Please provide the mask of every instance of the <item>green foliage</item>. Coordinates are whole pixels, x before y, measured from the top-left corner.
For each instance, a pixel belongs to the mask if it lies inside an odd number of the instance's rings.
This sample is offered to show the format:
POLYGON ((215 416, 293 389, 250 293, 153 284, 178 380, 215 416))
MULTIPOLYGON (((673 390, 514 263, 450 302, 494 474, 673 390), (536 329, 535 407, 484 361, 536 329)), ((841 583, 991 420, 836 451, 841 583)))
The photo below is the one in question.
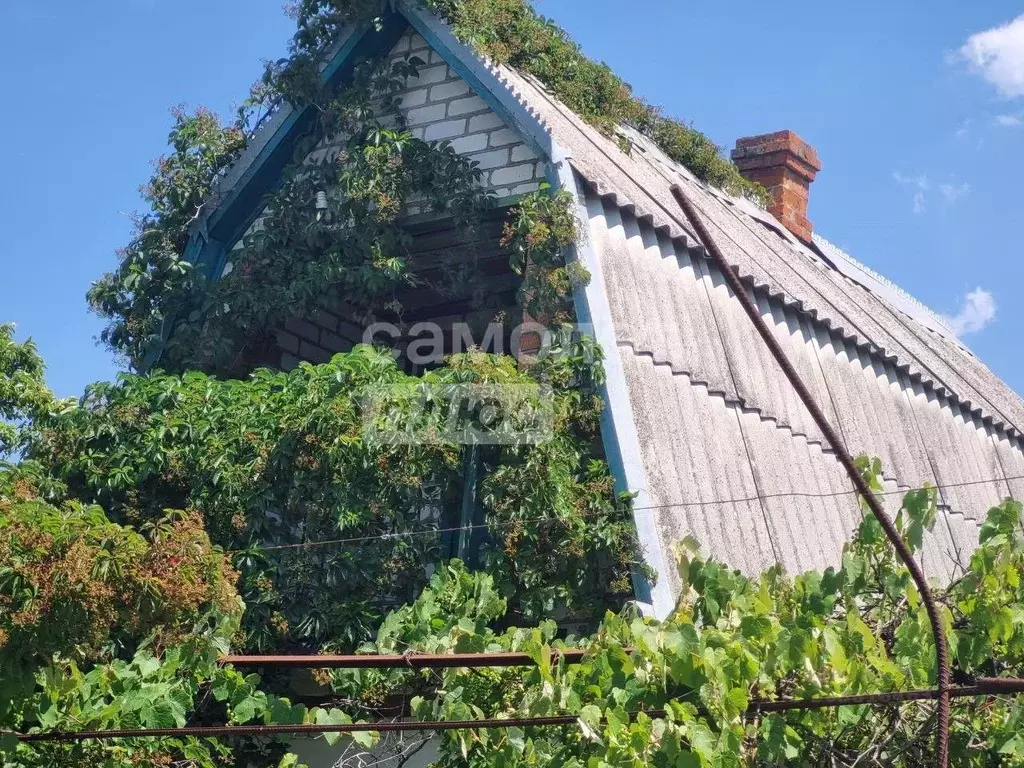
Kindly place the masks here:
MULTIPOLYGON (((404 257, 411 240, 399 219, 410 200, 423 209, 448 213, 460 227, 470 228, 492 201, 480 188, 478 166, 456 154, 448 143, 425 142, 409 135, 399 115, 396 93, 424 62, 414 57, 394 62, 371 60, 357 67, 351 83, 336 93, 298 82, 297 59, 288 59, 288 69, 267 78, 270 90, 287 86, 290 100, 315 104, 317 121, 296 148, 296 162, 285 171, 282 184, 266 198, 263 218, 231 255, 231 270, 212 282, 185 257, 189 226, 200 218, 214 178, 244 148, 245 136, 238 126, 221 127, 212 113, 201 111, 191 118, 179 114, 171 139, 174 153, 159 162, 157 174, 144 190, 153 212, 140 219, 138 236, 122 255, 119 268, 98 281, 88 293, 91 307, 110 321, 101 338, 138 369, 159 352, 161 366, 174 372, 196 369, 233 375, 245 375, 270 341, 273 329, 294 318, 307 317, 328 295, 343 296, 369 325, 379 311, 399 312, 394 290, 422 282, 404 257), (310 154, 327 142, 331 150, 310 154)), ((459 286, 443 285, 438 290, 459 291, 459 286)))
POLYGON ((307 0, 294 0, 285 8, 296 21, 297 31, 290 44, 288 57, 267 64, 263 78, 256 91, 258 97, 268 101, 281 96, 294 104, 304 104, 316 101, 324 96, 318 69, 323 53, 347 26, 365 24, 377 24, 385 11, 394 6, 394 0, 348 0, 344 2, 311 2, 307 0))
MULTIPOLYGON (((747 765, 860 766, 919 766, 933 763, 933 703, 849 707, 758 716, 747 711, 753 699, 808 698, 935 686, 934 647, 925 610, 905 568, 896 559, 873 517, 867 516, 844 553, 842 567, 790 578, 775 567, 754 580, 699 556, 690 541, 679 552, 683 591, 675 613, 662 624, 631 612, 607 616, 596 633, 585 640, 557 641, 553 622, 528 630, 493 630, 505 607, 495 598, 490 575, 469 573, 456 561, 437 574, 417 601, 390 615, 367 652, 520 651, 534 656, 535 668, 335 673, 332 683, 342 694, 415 695, 414 711, 421 719, 470 719, 526 717, 578 713, 578 728, 537 728, 446 732, 442 738, 442 766, 736 766, 747 765), (551 663, 551 649, 568 645, 589 650, 582 664, 551 663), (658 718, 635 713, 665 709, 668 715, 658 718)), ((1008 501, 990 511, 979 549, 962 577, 940 594, 959 673, 1019 675, 1024 671, 1024 594, 1019 583, 1024 561, 1020 503, 1008 501)), ((1020 735, 1024 710, 1014 698, 958 700, 953 729, 954 766, 1024 765, 1020 735)), ((898 528, 916 550, 916 525, 927 527, 936 510, 934 488, 907 494, 898 528)))
POLYGON ((621 124, 630 125, 652 139, 673 159, 683 164, 699 178, 735 194, 742 194, 760 202, 766 197, 763 188, 746 180, 710 139, 686 124, 663 115, 659 109, 634 96, 631 88, 606 65, 588 59, 564 30, 535 12, 527 0, 424 0, 427 6, 440 12, 451 24, 455 34, 495 61, 508 64, 539 79, 568 107, 609 135, 621 124))
POLYGON ((143 534, 108 521, 101 509, 70 501, 57 508, 37 497, 35 467, 27 465, 22 469, 0 471, 0 755, 3 765, 22 768, 93 765, 114 768, 143 765, 219 766, 236 759, 239 766, 280 759, 284 748, 274 743, 235 749, 222 743, 192 739, 118 740, 106 743, 19 745, 1 733, 118 728, 175 728, 190 722, 272 722, 302 722, 317 715, 258 690, 259 679, 215 664, 236 634, 242 607, 234 588, 235 575, 222 554, 214 550, 195 515, 171 514, 141 529, 143 534))
POLYGON ((0 480, 0 678, 9 680, 56 654, 80 661, 93 661, 132 646, 132 638, 150 637, 157 649, 178 642, 208 612, 239 616, 242 610, 233 586, 236 576, 221 554, 214 551, 197 515, 170 514, 142 529, 147 536, 108 521, 102 509, 68 501, 59 509, 36 497, 31 478, 17 472, 2 472, 0 480))
MULTIPOLYGON (((97 281, 88 294, 91 307, 109 321, 101 338, 138 369, 159 355, 162 367, 177 372, 193 369, 238 376, 249 372, 272 342, 272 330, 290 319, 308 316, 329 293, 344 296, 368 324, 382 312, 401 313, 395 290, 422 282, 405 257, 410 240, 399 219, 411 200, 424 209, 449 212, 460 227, 470 227, 491 202, 478 186, 479 170, 444 143, 419 141, 404 130, 394 94, 423 62, 414 57, 390 63, 377 59, 358 66, 352 82, 337 92, 323 87, 318 73, 323 51, 345 25, 376 22, 392 3, 375 0, 301 0, 293 9, 299 27, 289 57, 271 64, 248 106, 272 106, 282 100, 315 107, 316 123, 299 145, 281 187, 268 195, 262 225, 245 237, 243 250, 233 252, 230 272, 210 283, 203 269, 184 259, 190 225, 202 219, 213 181, 238 155, 246 143, 247 112, 232 126, 223 126, 205 109, 189 117, 178 111, 171 136, 172 154, 160 161, 152 181, 142 190, 153 211, 139 219, 137 236, 121 255, 118 268, 97 281), (334 152, 309 154, 326 142, 343 142, 334 152)), ((425 3, 449 21, 455 33, 495 60, 509 62, 545 82, 570 107, 611 135, 619 124, 630 124, 699 176, 728 190, 761 200, 764 190, 744 180, 708 138, 632 96, 630 88, 606 67, 588 60, 562 30, 536 14, 525 0, 432 0, 425 3)), ((539 270, 524 270, 523 304, 561 300, 560 319, 564 321, 566 296, 589 278, 578 265, 552 264, 539 270)), ((441 284, 434 289, 458 293, 468 286, 441 284)), ((511 233, 521 232, 523 222, 511 219, 511 233)), ((568 238, 553 251, 560 257, 568 238)))
MULTIPOLYGON (((539 79, 566 105, 607 134, 614 136, 619 125, 630 125, 657 143, 670 157, 686 166, 699 178, 728 191, 764 203, 768 197, 762 187, 746 180, 708 137, 683 122, 665 116, 660 109, 633 95, 632 89, 605 64, 589 60, 565 31, 536 12, 528 0, 421 0, 423 5, 446 20, 459 38, 490 59, 510 65, 539 79)), ((289 93, 289 85, 302 78, 300 73, 310 71, 318 53, 349 23, 373 23, 393 4, 382 0, 300 0, 293 5, 299 26, 290 61, 278 63, 267 80, 278 83, 278 90, 289 93)))
POLYGON ((92 310, 109 322, 101 334, 102 341, 136 367, 159 348, 163 332, 178 313, 188 312, 203 290, 205 276, 184 258, 190 226, 202 217, 214 179, 236 158, 246 144, 246 136, 239 125, 223 126, 215 114, 202 108, 189 115, 180 109, 173 110, 174 126, 168 139, 173 153, 157 161, 156 171, 148 184, 142 188, 143 198, 151 205, 151 213, 136 218, 136 232, 130 244, 120 252, 118 268, 96 280, 86 296, 92 310))
POLYGON ((20 344, 14 341, 14 324, 0 324, 0 460, 21 448, 22 436, 21 429, 33 419, 60 405, 46 386, 43 378, 45 367, 34 343, 30 340, 20 344))
POLYGON ((542 189, 525 197, 511 210, 505 223, 501 243, 511 251, 510 263, 513 271, 524 278, 520 291, 520 303, 525 314, 530 320, 550 326, 568 325, 575 318, 571 302, 573 289, 589 283, 590 275, 578 262, 566 262, 565 255, 568 249, 581 238, 580 226, 575 210, 575 202, 572 195, 564 190, 552 195, 546 184, 542 189))
MULTIPOLYGON (((592 627, 608 608, 621 609, 639 560, 628 497, 616 494, 599 445, 601 354, 592 341, 569 334, 571 292, 590 277, 564 253, 581 236, 571 197, 544 189, 517 202, 501 238, 522 281, 521 312, 559 330, 553 346, 521 369, 511 358, 465 354, 420 377, 407 376, 388 353, 364 348, 286 374, 259 369, 236 381, 206 375, 250 373, 275 327, 310 313, 329 292, 343 296, 370 322, 380 312, 400 314, 394 292, 422 281, 405 257, 410 241, 401 219, 409 204, 448 214, 469 229, 492 202, 476 187, 480 172, 446 145, 414 140, 396 115, 395 93, 422 61, 365 62, 340 92, 324 90, 316 67, 342 25, 374 22, 393 4, 380 0, 300 0, 294 9, 299 29, 289 57, 269 67, 252 103, 280 96, 319 115, 256 228, 230 256, 232 269, 212 284, 184 256, 191 226, 202 219, 211 185, 246 145, 245 119, 225 128, 209 111, 176 115, 171 150, 143 192, 151 207, 115 270, 92 286, 89 304, 109 322, 102 339, 138 367, 161 351, 165 372, 93 386, 77 407, 52 400, 34 346, 15 344, 10 326, 0 326, 0 451, 25 456, 17 467, 0 470, 0 731, 258 722, 348 723, 398 696, 412 698, 417 717, 451 719, 576 714, 578 728, 447 732, 439 765, 542 766, 922 765, 931 761, 932 704, 856 707, 759 717, 746 711, 753 698, 813 697, 934 685, 934 646, 920 598, 876 521, 867 515, 837 568, 791 577, 774 568, 755 580, 700 557, 693 541, 680 550, 683 594, 673 616, 659 624, 628 608, 606 616, 592 637, 564 639, 554 617, 592 627), (340 697, 341 708, 310 710, 268 692, 283 687, 215 664, 233 641, 249 649, 396 652, 524 651, 536 667, 418 673, 408 670, 319 673, 340 697), (464 445, 450 434, 450 405, 466 384, 508 387, 516 429, 548 406, 552 429, 547 442, 474 446, 480 471, 468 490, 464 445), (438 529, 455 524, 471 496, 489 529, 473 573, 438 529), (552 647, 588 648, 582 664, 551 663, 552 647), (416 440, 388 439, 412 428, 416 440), (309 155, 329 141, 337 151, 309 155)), ((706 137, 633 96, 629 87, 522 0, 423 0, 481 53, 538 77, 564 102, 609 135, 630 124, 708 182, 762 200, 706 137)), ((978 549, 956 582, 939 592, 958 674, 1024 675, 1021 506, 1008 501, 990 512, 978 549)), ((277 742, 239 745, 190 739, 122 740, 106 744, 16 746, 0 737, 5 766, 297 765, 277 742)), ((1013 700, 993 699, 959 703, 953 726, 956 765, 1024 765, 1022 711, 1013 700)), ((937 514, 934 488, 908 493, 895 524, 916 551, 937 514)), ((457 294, 472 277, 452 275, 434 291, 457 294)), ((877 486, 878 463, 861 460, 866 478, 877 486)))
MULTIPOLYGON (((217 658, 229 651, 229 641, 237 626, 234 621, 219 615, 200 627, 180 643, 158 654, 146 644, 130 658, 110 661, 85 669, 72 660, 57 658, 37 671, 32 693, 15 702, 21 706, 13 715, 0 716, 0 727, 31 733, 35 732, 149 728, 179 728, 185 725, 342 723, 353 722, 349 716, 337 710, 311 709, 259 690, 260 678, 216 663, 217 658)), ((99 742, 14 744, 0 742, 3 765, 18 768, 101 766, 105 768, 186 765, 192 768, 213 768, 226 765, 272 767, 281 764, 298 766, 294 756, 278 740, 235 741, 183 737, 171 738, 116 739, 99 742)))
POLYGON ((298 158, 312 157, 296 164, 286 172, 282 185, 266 199, 266 211, 259 225, 243 239, 242 248, 231 253, 232 271, 211 285, 190 312, 179 317, 160 362, 171 371, 192 368, 237 374, 248 370, 248 364, 269 340, 268 333, 291 319, 309 317, 327 295, 341 296, 363 322, 372 324, 376 313, 401 311, 393 296, 397 288, 422 282, 405 256, 412 239, 399 221, 409 201, 434 212, 447 212, 460 227, 469 227, 491 202, 479 187, 480 172, 476 165, 457 155, 448 143, 425 142, 409 135, 401 119, 386 119, 399 114, 396 93, 424 61, 414 58, 394 62, 370 61, 358 67, 349 86, 317 101, 317 123, 295 153, 298 158), (324 140, 335 141, 328 151, 310 155, 324 140))
POLYGON ((94 385, 79 407, 37 424, 30 454, 67 487, 70 496, 101 504, 119 520, 137 527, 160 518, 168 506, 201 515, 215 543, 236 552, 233 562, 242 572, 249 647, 263 649, 296 646, 351 646, 366 638, 387 607, 410 599, 422 582, 424 568, 446 556, 442 536, 421 531, 457 522, 463 493, 463 447, 444 438, 444 406, 420 414, 407 410, 418 403, 396 395, 425 392, 443 406, 452 387, 475 384, 504 385, 550 403, 554 439, 537 445, 501 445, 482 448, 479 499, 494 536, 484 556, 495 570, 503 593, 530 619, 550 613, 556 604, 585 615, 603 611, 595 597, 628 591, 630 567, 638 560, 627 500, 617 498, 606 466, 591 459, 601 404, 593 390, 592 350, 570 341, 523 374, 512 359, 467 354, 420 378, 403 374, 390 354, 362 347, 327 364, 284 373, 259 370, 248 381, 220 381, 201 374, 124 376, 117 385, 94 385), (366 397, 387 397, 392 420, 416 416, 416 440, 395 442, 368 439, 366 397), (347 545, 276 550, 302 542, 377 537, 347 545), (379 538, 413 530, 421 535, 379 538), (539 384, 553 387, 549 397, 539 384))
MULTIPOLYGON (((484 652, 500 648, 492 625, 506 615, 507 603, 495 587, 493 577, 483 572, 471 573, 461 561, 453 560, 440 566, 431 577, 429 584, 415 601, 392 612, 381 625, 374 641, 362 644, 357 652, 372 654, 400 654, 411 651, 442 654, 453 653, 484 652)), ((430 692, 436 682, 430 672, 414 672, 407 670, 368 670, 337 670, 325 677, 337 692, 369 708, 381 706, 389 697, 397 695, 408 696, 413 692, 430 692)))
MULTIPOLYGON (((746 180, 708 137, 682 122, 664 116, 658 108, 633 95, 632 89, 605 64, 589 60, 564 30, 535 12, 528 0, 424 0, 425 6, 439 13, 450 23, 455 34, 482 54, 499 63, 506 63, 539 79, 568 107, 609 135, 613 135, 620 124, 630 125, 653 140, 674 160, 684 165, 699 178, 734 194, 742 194, 762 203, 767 198, 763 188, 746 180)), ((332 0, 331 5, 346 4, 332 0)))

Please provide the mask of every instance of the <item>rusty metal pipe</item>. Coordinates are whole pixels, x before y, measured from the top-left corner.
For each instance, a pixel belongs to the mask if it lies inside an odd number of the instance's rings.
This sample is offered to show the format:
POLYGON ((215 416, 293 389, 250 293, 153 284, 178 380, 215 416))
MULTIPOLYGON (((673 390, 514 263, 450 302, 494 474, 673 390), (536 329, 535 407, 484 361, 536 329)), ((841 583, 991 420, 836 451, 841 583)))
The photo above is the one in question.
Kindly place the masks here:
MULTIPOLYGON (((340 724, 336 725, 275 725, 205 726, 174 729, 131 729, 23 734, 0 732, 0 735, 12 735, 20 741, 29 743, 116 739, 121 738, 180 738, 188 736, 202 738, 238 737, 265 737, 287 735, 318 735, 327 733, 346 734, 361 732, 403 732, 542 727, 569 725, 578 721, 576 714, 544 717, 455 721, 414 721, 340 724)), ((747 711, 751 714, 871 704, 891 704, 914 700, 934 700, 943 695, 950 697, 969 697, 1024 693, 1024 679, 1002 678, 977 678, 972 685, 948 689, 944 692, 934 689, 784 701, 753 701, 747 711)), ((666 710, 644 710, 645 715, 654 719, 666 717, 666 710)), ((635 712, 629 715, 633 718, 642 713, 635 712)))
MULTIPOLYGON (((316 669, 422 669, 531 666, 536 663, 529 654, 510 652, 490 653, 438 654, 414 653, 399 655, 324 655, 302 656, 226 656, 219 659, 218 664, 240 667, 262 667, 316 669)), ((588 651, 579 649, 553 649, 550 656, 553 662, 563 659, 570 663, 579 663, 588 651)), ((624 649, 628 654, 633 649, 624 649)))
POLYGON ((673 184, 670 190, 710 257, 722 273, 729 287, 740 302, 753 324, 848 474, 855 488, 864 499, 911 575, 924 603, 935 641, 938 685, 937 707, 936 764, 939 768, 948 768, 948 758, 950 703, 949 693, 951 677, 947 642, 937 604, 922 570, 879 502, 857 469, 854 460, 805 385, 776 338, 764 321, 737 273, 724 257, 695 207, 679 184, 673 184))

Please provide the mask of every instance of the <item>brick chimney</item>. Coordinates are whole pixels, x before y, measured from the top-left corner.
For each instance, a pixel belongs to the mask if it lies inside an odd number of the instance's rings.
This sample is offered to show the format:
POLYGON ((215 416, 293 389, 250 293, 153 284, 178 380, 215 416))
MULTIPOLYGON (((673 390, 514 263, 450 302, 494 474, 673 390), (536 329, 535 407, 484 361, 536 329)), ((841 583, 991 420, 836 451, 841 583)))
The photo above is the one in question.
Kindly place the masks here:
POLYGON ((734 162, 742 175, 749 180, 763 185, 772 197, 768 210, 796 236, 806 242, 810 242, 813 229, 812 224, 807 217, 809 188, 821 167, 816 150, 792 131, 786 130, 773 133, 739 139, 731 155, 734 162))

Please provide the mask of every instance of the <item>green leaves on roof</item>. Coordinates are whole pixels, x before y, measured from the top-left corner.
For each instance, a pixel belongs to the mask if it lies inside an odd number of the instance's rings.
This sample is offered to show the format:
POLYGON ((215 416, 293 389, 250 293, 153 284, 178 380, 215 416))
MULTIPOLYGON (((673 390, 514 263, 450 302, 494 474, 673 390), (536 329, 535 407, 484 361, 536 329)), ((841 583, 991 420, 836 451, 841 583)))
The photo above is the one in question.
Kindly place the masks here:
MULTIPOLYGON (((456 36, 495 62, 507 64, 542 81, 565 105, 610 136, 619 125, 629 125, 654 141, 669 157, 687 167, 697 177, 732 194, 741 195, 762 203, 767 200, 764 188, 745 179, 711 139, 684 122, 665 116, 659 108, 634 95, 631 86, 615 74, 607 64, 589 59, 567 32, 535 11, 528 0, 421 0, 422 5, 448 22, 456 36)), ((393 3, 376 0, 303 0, 295 9, 300 28, 292 50, 299 59, 306 57, 333 37, 344 24, 374 19, 393 3)))

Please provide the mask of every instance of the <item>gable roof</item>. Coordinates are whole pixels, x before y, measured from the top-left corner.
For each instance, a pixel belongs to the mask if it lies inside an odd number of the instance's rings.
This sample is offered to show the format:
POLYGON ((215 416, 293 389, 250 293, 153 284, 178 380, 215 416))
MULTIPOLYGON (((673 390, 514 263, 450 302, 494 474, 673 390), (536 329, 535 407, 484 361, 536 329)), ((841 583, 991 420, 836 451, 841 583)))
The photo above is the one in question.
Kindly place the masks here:
POLYGON ((627 130, 636 143, 630 155, 559 102, 538 81, 502 66, 496 70, 504 84, 531 110, 564 149, 570 164, 598 194, 675 239, 703 248, 675 205, 669 189, 678 182, 700 211, 720 248, 745 282, 811 316, 845 338, 895 364, 914 381, 919 381, 1000 429, 1019 436, 1024 428, 1024 402, 957 340, 954 334, 931 312, 832 247, 816 253, 797 241, 774 217, 744 199, 735 198, 704 184, 641 136, 627 130))
MULTIPOLYGON (((347 78, 356 61, 395 43, 409 21, 526 141, 557 164, 565 160, 595 192, 674 239, 697 248, 703 247, 675 205, 669 187, 679 182, 697 206, 727 258, 750 285, 792 305, 857 345, 894 363, 900 370, 1010 435, 1024 434, 1024 402, 957 340, 947 322, 889 282, 817 235, 814 251, 797 240, 773 216, 750 202, 711 188, 664 154, 653 142, 625 126, 620 130, 633 147, 627 155, 615 140, 603 134, 559 102, 538 80, 507 67, 483 61, 457 40, 437 18, 405 1, 380 26, 349 30, 331 47, 322 71, 326 82, 347 78)), ((189 258, 206 265, 211 276, 216 275, 230 246, 258 214, 258 202, 291 157, 294 144, 312 116, 284 104, 257 130, 245 152, 220 179, 202 217, 194 227, 189 258)))

